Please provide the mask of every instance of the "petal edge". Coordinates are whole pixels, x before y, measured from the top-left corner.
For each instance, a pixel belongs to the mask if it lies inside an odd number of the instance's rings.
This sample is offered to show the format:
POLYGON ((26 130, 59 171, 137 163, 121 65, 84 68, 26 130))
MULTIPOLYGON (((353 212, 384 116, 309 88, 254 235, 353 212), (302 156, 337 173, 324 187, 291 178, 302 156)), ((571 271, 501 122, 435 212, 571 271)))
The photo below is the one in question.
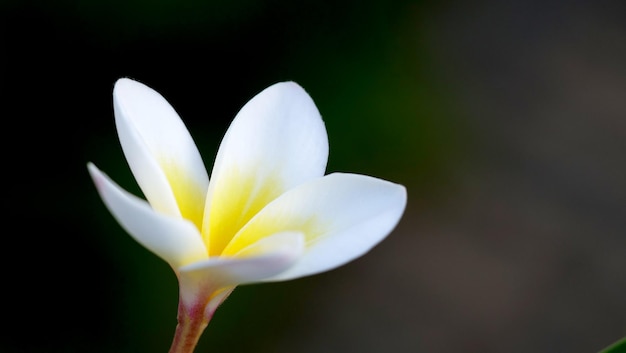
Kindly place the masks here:
POLYGON ((201 260, 207 257, 206 249, 197 228, 189 221, 161 214, 152 209, 146 201, 135 196, 122 189, 105 174, 98 169, 91 161, 87 166, 98 192, 106 206, 118 222, 136 241, 167 262, 175 269, 189 263, 201 260))

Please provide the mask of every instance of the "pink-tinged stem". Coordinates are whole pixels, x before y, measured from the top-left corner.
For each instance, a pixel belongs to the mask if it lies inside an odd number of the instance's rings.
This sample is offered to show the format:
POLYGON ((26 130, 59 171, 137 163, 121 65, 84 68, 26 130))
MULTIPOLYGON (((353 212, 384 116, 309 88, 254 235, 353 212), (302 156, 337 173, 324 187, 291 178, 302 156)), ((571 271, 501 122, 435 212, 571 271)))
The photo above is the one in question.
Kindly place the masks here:
POLYGON ((168 353, 193 353, 196 346, 204 330, 209 323, 210 317, 205 317, 204 313, 205 305, 197 304, 188 308, 180 301, 178 308, 178 322, 172 344, 168 353))

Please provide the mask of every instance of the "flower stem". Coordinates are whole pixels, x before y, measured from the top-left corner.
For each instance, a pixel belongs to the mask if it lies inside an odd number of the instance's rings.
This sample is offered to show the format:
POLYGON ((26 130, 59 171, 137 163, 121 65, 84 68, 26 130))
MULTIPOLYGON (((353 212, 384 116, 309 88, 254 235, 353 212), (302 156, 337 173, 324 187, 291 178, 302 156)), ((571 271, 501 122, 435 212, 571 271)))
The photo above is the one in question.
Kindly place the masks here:
POLYGON ((168 353, 193 353, 196 346, 204 330, 209 323, 210 317, 205 317, 204 312, 204 305, 195 305, 189 308, 184 305, 181 300, 178 306, 178 322, 172 344, 168 353))

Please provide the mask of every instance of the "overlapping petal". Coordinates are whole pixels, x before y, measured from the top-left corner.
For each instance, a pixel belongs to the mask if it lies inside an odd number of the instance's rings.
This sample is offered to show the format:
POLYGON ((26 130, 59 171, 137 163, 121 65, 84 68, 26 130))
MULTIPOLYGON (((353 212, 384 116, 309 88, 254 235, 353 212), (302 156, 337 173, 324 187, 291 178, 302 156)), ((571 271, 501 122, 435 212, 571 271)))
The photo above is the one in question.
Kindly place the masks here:
POLYGON ((401 185, 363 175, 340 173, 335 173, 315 179, 290 190, 271 203, 260 212, 236 235, 223 252, 224 257, 231 255, 269 235, 287 231, 301 232, 305 238, 305 250, 294 266, 268 280, 274 281, 291 279, 326 271, 342 265, 364 254, 386 237, 397 224, 404 210, 406 203, 406 189, 401 185))
POLYGON ((170 104, 157 92, 142 83, 123 77, 116 82, 113 93, 115 120, 120 141, 127 161, 142 191, 153 208, 158 211, 169 215, 191 220, 200 230, 208 183, 208 175, 197 148, 184 124, 170 104))
POLYGON ((89 162, 88 169, 99 193, 106 206, 120 224, 135 240, 170 264, 174 269, 179 267, 202 260, 207 258, 207 252, 197 227, 192 223, 186 220, 156 212, 146 201, 131 194, 122 189, 94 165, 89 162))
POLYGON ((328 158, 328 141, 324 124, 314 103, 310 97, 300 86, 293 82, 282 82, 273 85, 259 93, 242 108, 231 124, 219 148, 211 176, 204 219, 203 235, 211 256, 219 255, 230 240, 240 228, 268 203, 289 189, 311 179, 323 176, 328 158))
POLYGON ((184 301, 191 302, 198 297, 203 297, 197 293, 204 292, 215 295, 219 291, 233 286, 257 282, 280 273, 291 267, 300 257, 304 249, 304 235, 298 232, 287 231, 268 236, 242 249, 232 257, 215 257, 193 263, 179 268, 179 278, 182 296, 184 301))

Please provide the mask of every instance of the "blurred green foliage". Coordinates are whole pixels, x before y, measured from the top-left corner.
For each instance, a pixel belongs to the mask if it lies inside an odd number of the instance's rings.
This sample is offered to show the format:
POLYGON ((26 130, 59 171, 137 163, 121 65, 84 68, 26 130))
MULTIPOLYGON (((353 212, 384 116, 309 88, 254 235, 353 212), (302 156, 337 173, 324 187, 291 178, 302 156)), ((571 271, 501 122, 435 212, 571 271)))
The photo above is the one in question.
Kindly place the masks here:
POLYGON ((625 337, 613 343, 601 351, 600 353, 622 353, 626 352, 626 337, 625 337))

